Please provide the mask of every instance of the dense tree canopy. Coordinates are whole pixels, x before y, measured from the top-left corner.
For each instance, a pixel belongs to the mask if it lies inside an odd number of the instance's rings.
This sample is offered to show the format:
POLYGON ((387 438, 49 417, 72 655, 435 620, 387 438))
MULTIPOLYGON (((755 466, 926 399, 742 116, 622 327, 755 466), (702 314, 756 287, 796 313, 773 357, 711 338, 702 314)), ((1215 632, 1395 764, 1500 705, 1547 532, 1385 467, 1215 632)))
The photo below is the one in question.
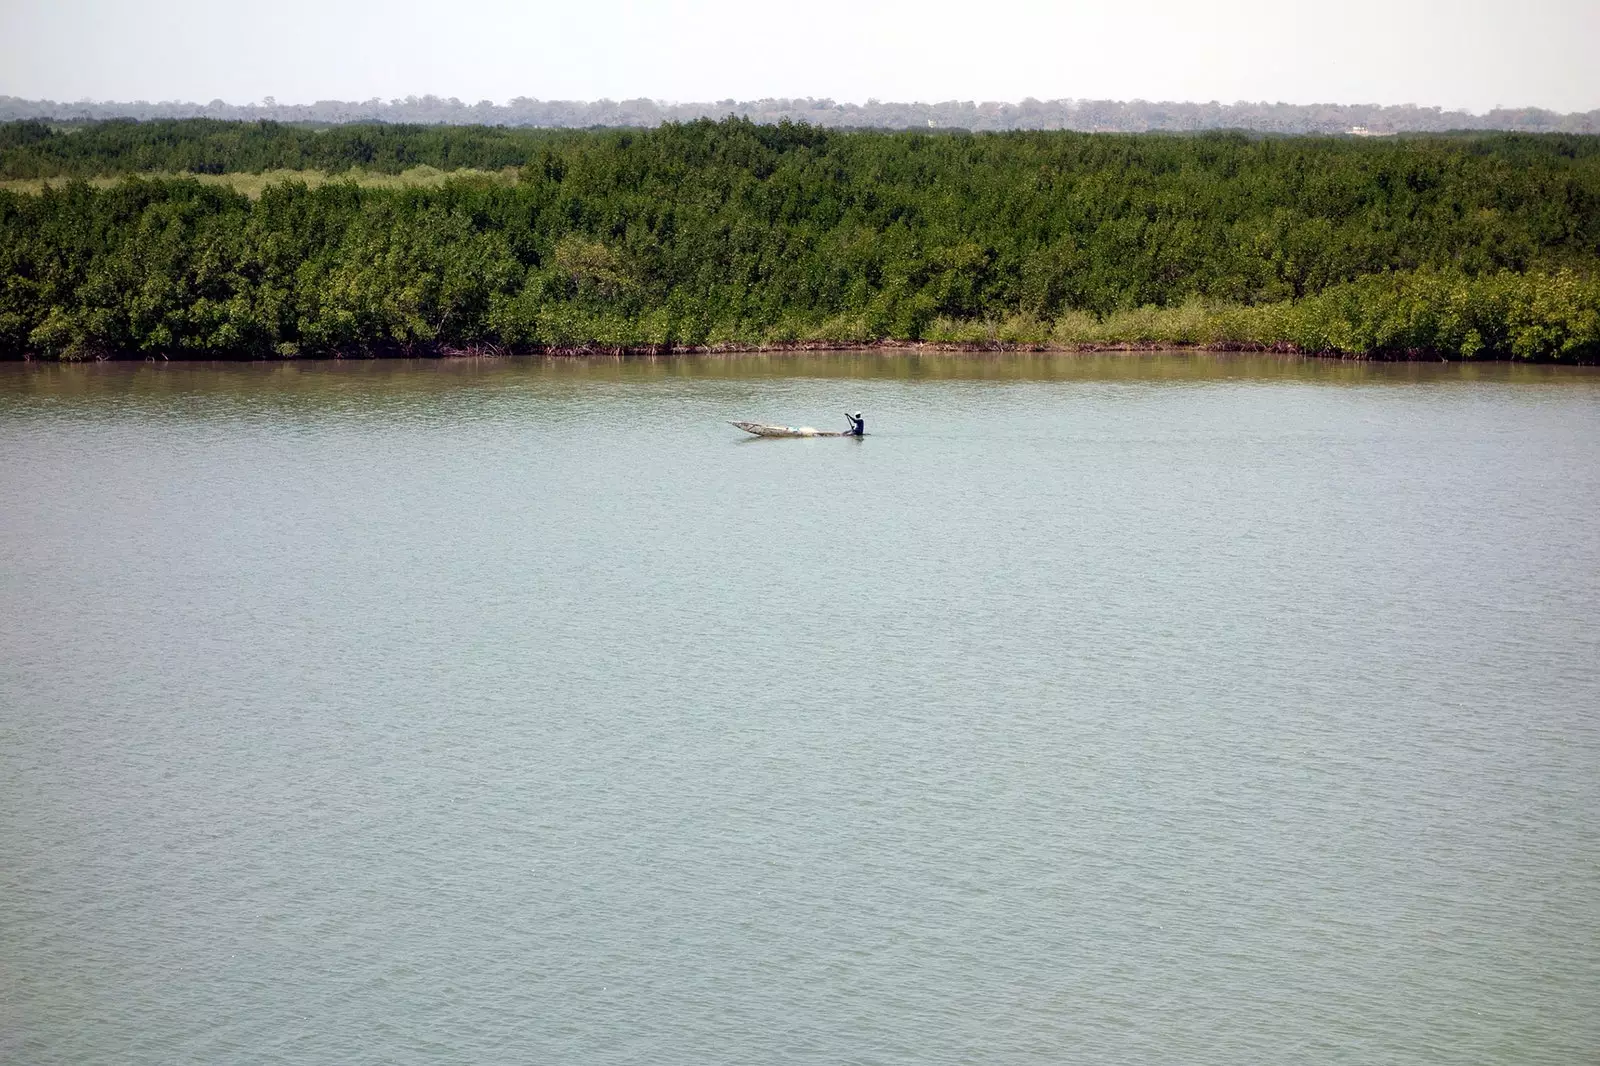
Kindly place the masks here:
POLYGON ((58 127, 42 121, 23 121, 0 124, 0 179, 97 176, 157 172, 212 174, 288 169, 344 170, 355 167, 390 174, 423 164, 443 169, 496 169, 523 165, 543 142, 556 135, 547 131, 478 126, 439 126, 368 124, 316 127, 265 121, 247 122, 190 119, 149 121, 113 120, 80 127, 58 127))
POLYGON ((258 356, 472 347, 626 347, 956 336, 954 323, 1003 320, 1104 322, 1140 308, 1295 309, 1293 316, 1235 315, 1227 340, 1343 351, 1443 350, 1448 354, 1590 359, 1600 354, 1595 275, 1600 259, 1600 137, 1509 135, 1369 141, 1206 134, 1193 137, 1018 133, 992 135, 846 132, 728 120, 633 131, 513 131, 466 127, 345 127, 318 132, 263 123, 112 123, 64 135, 30 122, 0 127, 0 173, 16 176, 170 170, 523 165, 515 187, 465 177, 435 189, 369 190, 349 184, 272 186, 257 200, 195 181, 130 179, 104 191, 72 181, 33 195, 0 192, 0 351, 59 356, 133 354, 258 356), (1390 306, 1411 325, 1373 331, 1370 311, 1390 306))

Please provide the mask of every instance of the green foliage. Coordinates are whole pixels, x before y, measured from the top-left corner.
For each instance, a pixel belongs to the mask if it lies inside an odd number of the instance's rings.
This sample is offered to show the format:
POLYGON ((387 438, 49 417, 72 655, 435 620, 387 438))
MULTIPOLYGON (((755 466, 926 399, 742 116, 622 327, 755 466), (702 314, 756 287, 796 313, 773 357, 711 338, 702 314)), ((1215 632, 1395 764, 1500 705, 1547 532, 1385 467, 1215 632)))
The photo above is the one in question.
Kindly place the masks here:
POLYGON ((1570 272, 1514 274, 1508 271, 1474 278, 1460 273, 1423 271, 1369 276, 1301 300, 1250 306, 1190 301, 1178 306, 1133 308, 1103 318, 1072 312, 1057 320, 1045 339, 1011 324, 1009 338, 1003 325, 946 322, 931 339, 963 343, 1108 346, 1164 344, 1253 349, 1260 348, 1344 356, 1486 358, 1584 362, 1600 362, 1600 278, 1570 272))
POLYGON ((1409 274, 1368 276, 1283 309, 1259 309, 1256 333, 1275 332, 1278 341, 1308 352, 1390 355, 1438 354, 1462 358, 1484 356, 1592 362, 1600 358, 1600 279, 1568 272, 1523 274, 1504 272, 1476 277, 1427 271, 1409 274))
POLYGON ((122 119, 59 129, 39 121, 0 123, 0 179, 95 176, 161 172, 202 174, 251 173, 282 169, 342 171, 354 168, 393 175, 422 164, 445 170, 462 169, 494 170, 525 165, 535 147, 550 135, 542 131, 476 126, 443 126, 356 124, 318 128, 267 121, 245 122, 202 119, 136 121, 122 119))
POLYGON ((633 131, 541 131, 414 127, 340 127, 322 132, 265 123, 111 123, 63 133, 34 122, 0 126, 0 174, 184 167, 478 167, 523 166, 516 186, 464 176, 428 188, 364 189, 351 182, 270 184, 256 200, 194 179, 130 179, 104 190, 76 180, 30 196, 0 191, 0 352, 66 358, 130 354, 269 357, 495 347, 619 349, 893 339, 992 345, 1183 343, 1272 347, 1355 354, 1595 360, 1600 231, 1600 138, 1503 136, 1365 141, 1022 133, 1000 134, 847 133, 728 120, 633 131))

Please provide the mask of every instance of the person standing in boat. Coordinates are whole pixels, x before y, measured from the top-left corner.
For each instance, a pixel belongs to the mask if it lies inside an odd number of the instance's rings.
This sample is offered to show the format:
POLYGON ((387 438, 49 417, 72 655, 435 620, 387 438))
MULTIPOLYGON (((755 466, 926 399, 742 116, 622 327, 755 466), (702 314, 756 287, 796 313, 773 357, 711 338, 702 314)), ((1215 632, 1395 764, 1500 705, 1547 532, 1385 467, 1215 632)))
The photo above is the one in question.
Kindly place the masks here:
POLYGON ((851 427, 847 434, 859 437, 864 435, 864 419, 860 412, 853 414, 846 412, 847 418, 851 422, 851 427))

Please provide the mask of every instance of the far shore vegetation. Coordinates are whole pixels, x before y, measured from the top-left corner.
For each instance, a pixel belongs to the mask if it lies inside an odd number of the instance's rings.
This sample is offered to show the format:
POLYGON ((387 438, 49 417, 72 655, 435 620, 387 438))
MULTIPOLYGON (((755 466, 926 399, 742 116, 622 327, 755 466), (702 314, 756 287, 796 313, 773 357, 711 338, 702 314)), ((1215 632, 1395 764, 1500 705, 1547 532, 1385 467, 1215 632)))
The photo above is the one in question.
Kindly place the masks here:
POLYGON ((336 127, 326 131, 248 122, 109 122, 65 131, 36 121, 0 124, 0 358, 278 358, 467 352, 630 351, 889 344, 1037 348, 1195 346, 1363 356, 1600 362, 1600 136, 1497 134, 1358 139, 1285 137, 835 131, 728 119, 639 130, 503 130, 481 127, 336 127))

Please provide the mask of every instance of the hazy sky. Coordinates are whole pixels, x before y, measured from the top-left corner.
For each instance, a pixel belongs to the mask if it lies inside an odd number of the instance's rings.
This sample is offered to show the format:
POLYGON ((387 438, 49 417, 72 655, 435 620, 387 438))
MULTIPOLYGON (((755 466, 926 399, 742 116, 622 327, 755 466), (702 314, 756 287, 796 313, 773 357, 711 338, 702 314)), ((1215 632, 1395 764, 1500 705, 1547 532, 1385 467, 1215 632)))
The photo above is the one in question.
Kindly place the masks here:
POLYGON ((1600 109, 1600 0, 983 0, 979 2, 818 0, 778 4, 733 0, 436 0, 0 0, 0 95, 55 99, 301 101, 435 94, 464 100, 646 98, 681 101, 812 95, 844 101, 1090 98, 1424 104, 1483 111, 1497 104, 1542 106, 1562 111, 1600 109))

